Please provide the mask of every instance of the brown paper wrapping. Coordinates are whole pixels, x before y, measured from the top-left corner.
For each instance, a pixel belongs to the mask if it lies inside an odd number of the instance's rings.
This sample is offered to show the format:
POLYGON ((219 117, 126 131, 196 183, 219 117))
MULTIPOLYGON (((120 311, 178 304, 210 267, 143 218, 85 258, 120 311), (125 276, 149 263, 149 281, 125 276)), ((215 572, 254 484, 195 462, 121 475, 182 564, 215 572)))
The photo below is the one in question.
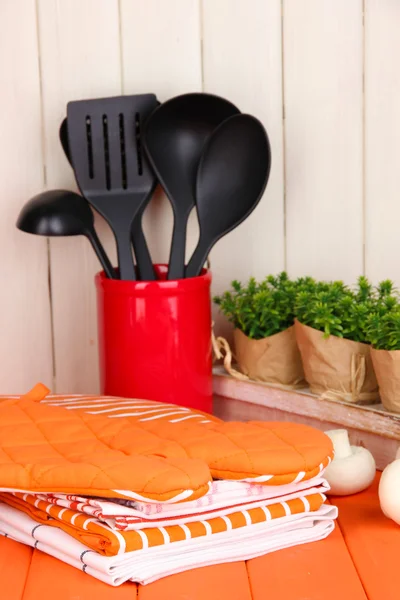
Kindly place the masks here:
POLYGON ((391 351, 371 349, 371 356, 379 386, 381 401, 385 408, 389 411, 396 413, 400 413, 400 350, 391 351))
POLYGON ((371 404, 379 401, 378 385, 372 363, 370 346, 366 344, 333 336, 325 339, 323 332, 302 324, 296 321, 295 326, 296 338, 301 355, 306 379, 312 392, 327 398, 342 400, 352 403, 363 404, 371 404))
POLYGON ((278 385, 297 387, 304 387, 305 383, 301 357, 296 342, 294 325, 284 331, 265 338, 256 340, 248 337, 241 331, 235 328, 234 333, 235 355, 240 370, 251 379, 278 385))

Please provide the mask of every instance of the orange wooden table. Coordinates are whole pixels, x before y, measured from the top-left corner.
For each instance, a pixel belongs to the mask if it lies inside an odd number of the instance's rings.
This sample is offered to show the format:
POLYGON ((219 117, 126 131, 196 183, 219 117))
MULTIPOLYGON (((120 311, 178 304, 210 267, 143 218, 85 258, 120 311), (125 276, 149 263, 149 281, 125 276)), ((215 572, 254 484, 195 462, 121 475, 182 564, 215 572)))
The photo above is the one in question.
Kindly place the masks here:
POLYGON ((138 586, 128 583, 118 588, 112 588, 53 558, 5 538, 0 538, 0 600, 157 600, 299 600, 398 600, 400 596, 400 527, 384 517, 379 506, 377 492, 379 474, 374 484, 367 492, 344 498, 331 498, 331 502, 339 507, 339 522, 331 536, 325 540, 284 550, 245 562, 220 565, 193 570, 166 578, 147 586, 138 586))

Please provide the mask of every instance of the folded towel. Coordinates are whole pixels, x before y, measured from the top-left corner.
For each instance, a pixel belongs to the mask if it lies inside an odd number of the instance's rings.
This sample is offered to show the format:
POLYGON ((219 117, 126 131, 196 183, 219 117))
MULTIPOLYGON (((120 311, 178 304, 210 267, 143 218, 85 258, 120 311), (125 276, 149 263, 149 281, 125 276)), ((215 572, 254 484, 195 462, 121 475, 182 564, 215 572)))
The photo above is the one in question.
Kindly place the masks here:
POLYGON ((214 481, 208 494, 197 500, 183 503, 171 504, 136 502, 119 499, 112 500, 100 498, 83 497, 71 495, 34 494, 35 500, 40 500, 92 516, 107 524, 113 529, 126 531, 150 528, 155 526, 162 527, 173 525, 185 524, 207 518, 226 516, 239 510, 266 506, 275 503, 277 499, 281 502, 316 493, 326 494, 330 487, 322 477, 307 481, 279 486, 266 486, 242 482, 226 481, 214 481))
POLYGON ((224 531, 234 530, 251 526, 288 516, 317 511, 326 500, 326 496, 319 492, 304 495, 287 501, 273 501, 268 505, 264 502, 261 506, 245 510, 241 509, 226 516, 200 519, 189 523, 164 527, 158 526, 142 530, 130 531, 117 531, 94 517, 89 517, 84 513, 60 507, 51 503, 38 499, 32 494, 0 494, 1 501, 29 515, 38 523, 60 528, 92 549, 107 556, 111 556, 142 549, 208 536, 212 537, 224 531))
POLYGON ((33 546, 110 585, 117 586, 129 580, 143 584, 150 583, 160 578, 193 568, 228 562, 246 560, 288 547, 320 540, 328 536, 334 528, 334 521, 337 517, 337 508, 329 505, 322 505, 318 510, 311 513, 286 516, 272 520, 199 538, 186 539, 179 542, 148 548, 111 557, 103 556, 78 541, 60 529, 39 524, 26 514, 0 502, 0 534, 6 535, 22 543, 33 546))

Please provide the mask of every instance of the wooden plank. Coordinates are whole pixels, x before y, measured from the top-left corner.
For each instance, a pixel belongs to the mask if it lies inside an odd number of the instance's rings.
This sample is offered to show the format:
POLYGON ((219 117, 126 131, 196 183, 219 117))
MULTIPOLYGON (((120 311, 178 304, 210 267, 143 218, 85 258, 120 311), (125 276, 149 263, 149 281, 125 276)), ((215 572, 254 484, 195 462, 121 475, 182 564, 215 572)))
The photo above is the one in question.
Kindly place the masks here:
POLYGON ((400 248, 399 224, 400 220, 400 208, 398 194, 400 183, 400 173, 399 166, 400 154, 398 142, 400 135, 400 114, 398 108, 400 104, 400 79, 395 57, 399 55, 400 49, 399 23, 400 17, 400 4, 391 0, 365 0, 365 93, 366 97, 365 112, 366 145, 365 149, 366 217, 366 273, 375 282, 387 278, 393 279, 396 283, 400 283, 398 260, 400 248))
POLYGON ((0 566, 1 588, 1 597, 5 600, 19 600, 22 598, 31 563, 33 550, 30 546, 26 546, 5 537, 1 535, 0 542, 0 566))
POLYGON ((104 583, 61 561, 38 550, 34 550, 31 564, 23 596, 14 599, 17 600, 48 600, 90 600, 137 600, 137 585, 129 582, 117 588, 104 583))
POLYGON ((380 509, 378 495, 379 473, 376 480, 369 489, 359 494, 345 497, 331 497, 331 502, 339 507, 339 522, 346 544, 366 593, 369 600, 397 600, 399 596, 400 574, 398 567, 398 557, 400 545, 400 529, 398 525, 385 517, 380 509))
POLYGON ((247 567, 253 600, 263 600, 267 598, 283 600, 305 599, 310 600, 335 600, 341 598, 356 600, 367 600, 367 596, 364 592, 338 526, 327 539, 317 542, 286 549, 278 552, 274 552, 247 562, 247 567))
POLYGON ((219 600, 224 597, 230 600, 252 600, 252 596, 247 575, 245 562, 241 561, 232 564, 228 563, 195 569, 167 577, 145 586, 138 586, 138 600, 175 600, 179 598, 187 600, 202 600, 206 598, 210 600, 219 600))
MULTIPOLYGON (((250 0, 246 2, 239 0, 203 0, 203 55, 204 91, 225 97, 236 104, 241 111, 251 113, 262 121, 270 137, 272 158, 271 174, 265 194, 253 214, 235 230, 219 241, 211 253, 211 266, 214 279, 213 292, 219 293, 227 289, 233 279, 246 280, 252 275, 258 278, 281 270, 285 267, 284 252, 284 211, 282 89, 281 32, 281 0, 250 0)), ((226 334, 227 326, 216 310, 215 319, 218 323, 218 330, 226 334)))
MULTIPOLYGON (((199 0, 170 0, 164 3, 157 0, 147 0, 143 2, 128 0, 121 0, 122 72, 124 93, 155 93, 161 102, 179 94, 202 91, 201 73, 201 50, 199 0)), ((144 230, 154 262, 168 262, 173 221, 171 207, 164 194, 159 189, 146 211, 144 217, 144 230)), ((187 238, 187 253, 189 256, 198 236, 198 226, 193 212, 189 224, 187 238)))
POLYGON ((365 447, 373 454, 378 469, 383 469, 391 462, 395 459, 397 451, 399 447, 399 440, 389 438, 363 430, 355 428, 358 426, 350 427, 334 421, 322 420, 313 416, 300 415, 275 408, 247 402, 241 400, 215 395, 213 403, 213 414, 226 421, 284 421, 302 423, 324 431, 340 428, 346 428, 349 434, 350 441, 352 445, 365 447))
POLYGON ((354 428, 382 436, 391 439, 400 440, 400 416, 380 409, 381 405, 365 406, 358 406, 336 400, 322 399, 317 396, 305 391, 281 389, 267 384, 250 381, 241 381, 223 373, 217 366, 214 370, 214 391, 217 395, 239 400, 298 415, 311 417, 317 420, 334 422, 344 427, 354 428))
MULTIPOLYGON (((67 2, 51 2, 39 0, 40 59, 42 72, 43 108, 45 131, 45 153, 47 184, 48 189, 59 188, 76 189, 73 174, 63 154, 58 137, 59 126, 65 115, 67 102, 76 99, 117 95, 121 92, 118 0, 71 0, 67 2)), ((54 329, 54 349, 56 368, 56 391, 74 393, 98 393, 98 379, 97 326, 95 297, 94 274, 101 269, 87 240, 83 238, 51 240, 51 273, 54 329)), ((97 224, 100 234, 108 250, 114 250, 112 235, 104 222, 99 217, 97 224)))
POLYGON ((362 2, 306 0, 284 0, 283 36, 286 175, 286 209, 287 265, 290 276, 311 275, 323 279, 338 278, 352 283, 363 271, 363 110, 362 73, 363 55, 362 2))
POLYGON ((0 19, 2 30, 0 41, 0 70, 1 98, 0 127, 2 142, 0 146, 1 177, 0 186, 0 236, 2 291, 0 299, 0 388, 3 393, 23 393, 39 381, 51 386, 53 373, 51 339, 50 299, 48 281, 48 253, 46 240, 17 231, 15 224, 22 205, 43 188, 42 128, 35 5, 35 0, 6 0, 0 3, 0 19))

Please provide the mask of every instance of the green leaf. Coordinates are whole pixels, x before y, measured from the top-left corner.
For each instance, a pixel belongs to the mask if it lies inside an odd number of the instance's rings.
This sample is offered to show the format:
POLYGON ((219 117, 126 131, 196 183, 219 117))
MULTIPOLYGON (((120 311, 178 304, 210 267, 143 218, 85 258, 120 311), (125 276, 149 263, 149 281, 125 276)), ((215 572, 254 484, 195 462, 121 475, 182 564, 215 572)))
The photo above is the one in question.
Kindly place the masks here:
POLYGON ((400 309, 398 292, 390 280, 381 281, 375 289, 366 277, 360 276, 352 289, 341 281, 323 282, 310 277, 303 277, 292 281, 284 271, 276 275, 269 275, 259 283, 252 276, 246 285, 236 280, 231 283, 232 289, 214 297, 214 301, 226 318, 247 335, 255 339, 263 338, 284 330, 293 325, 295 316, 301 322, 324 333, 324 337, 335 336, 371 344, 377 349, 400 349, 400 309))

